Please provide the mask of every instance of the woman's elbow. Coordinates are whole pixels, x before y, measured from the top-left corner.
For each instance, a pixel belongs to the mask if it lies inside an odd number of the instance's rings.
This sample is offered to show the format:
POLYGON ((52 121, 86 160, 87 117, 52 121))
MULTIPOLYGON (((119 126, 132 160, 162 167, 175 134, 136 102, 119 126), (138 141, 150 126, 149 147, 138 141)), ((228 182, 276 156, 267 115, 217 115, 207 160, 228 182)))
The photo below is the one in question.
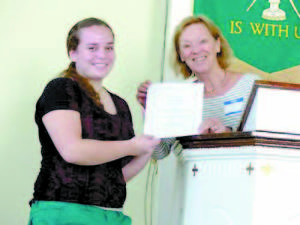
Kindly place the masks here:
POLYGON ((74 145, 70 144, 65 146, 64 146, 59 149, 58 150, 61 156, 64 160, 65 161, 68 163, 74 164, 78 164, 79 163, 79 159, 76 153, 76 149, 74 145))

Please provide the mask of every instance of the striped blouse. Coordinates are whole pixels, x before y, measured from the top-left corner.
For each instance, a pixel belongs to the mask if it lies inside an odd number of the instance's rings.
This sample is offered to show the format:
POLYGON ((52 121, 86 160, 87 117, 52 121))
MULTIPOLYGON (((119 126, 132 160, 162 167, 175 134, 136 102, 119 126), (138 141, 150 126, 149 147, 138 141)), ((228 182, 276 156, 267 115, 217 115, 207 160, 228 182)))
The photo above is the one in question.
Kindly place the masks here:
MULTIPOLYGON (((225 126, 231 127, 234 131, 238 128, 249 97, 255 80, 261 79, 257 75, 248 73, 243 75, 240 79, 225 95, 221 96, 205 98, 203 106, 203 121, 209 118, 217 118, 221 120, 225 126)), ((177 154, 181 153, 182 147, 175 138, 167 138, 162 140, 160 144, 153 153, 152 158, 157 160, 166 157, 172 150, 177 154)))

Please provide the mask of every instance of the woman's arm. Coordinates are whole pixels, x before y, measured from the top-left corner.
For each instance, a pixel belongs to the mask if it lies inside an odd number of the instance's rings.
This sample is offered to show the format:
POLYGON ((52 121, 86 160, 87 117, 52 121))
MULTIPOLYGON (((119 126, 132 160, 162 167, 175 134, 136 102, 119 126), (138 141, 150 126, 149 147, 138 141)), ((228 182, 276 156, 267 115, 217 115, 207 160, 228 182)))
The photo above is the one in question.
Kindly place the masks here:
POLYGON ((44 115, 42 120, 55 146, 64 160, 70 163, 81 165, 95 165, 105 163, 111 161, 130 155, 136 156, 146 154, 146 153, 150 154, 158 143, 159 145, 159 140, 148 136, 143 136, 135 137, 129 140, 119 141, 103 141, 88 139, 82 139, 80 114, 76 111, 70 110, 54 110, 44 115))
POLYGON ((125 181, 127 182, 132 178, 138 174, 145 166, 151 157, 151 153, 147 153, 142 155, 137 156, 131 160, 131 162, 126 165, 122 170, 125 181))
POLYGON ((128 181, 140 172, 145 166, 149 160, 150 159, 158 160, 162 159, 166 157, 170 154, 171 149, 173 149, 173 151, 176 147, 178 152, 182 150, 182 146, 177 142, 174 142, 177 140, 174 138, 167 138, 169 139, 164 139, 154 148, 153 153, 149 153, 141 155, 136 157, 128 164, 123 168, 123 172, 124 178, 126 182, 128 181))

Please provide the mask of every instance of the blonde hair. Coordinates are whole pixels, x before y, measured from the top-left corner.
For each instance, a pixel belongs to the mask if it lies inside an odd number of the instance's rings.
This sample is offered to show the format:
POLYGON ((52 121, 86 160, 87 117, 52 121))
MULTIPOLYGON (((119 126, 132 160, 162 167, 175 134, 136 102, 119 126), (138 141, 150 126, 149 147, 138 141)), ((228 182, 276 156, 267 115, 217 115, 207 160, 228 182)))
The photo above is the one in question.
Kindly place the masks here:
POLYGON ((179 40, 184 30, 189 26, 195 24, 203 24, 209 31, 212 36, 215 40, 220 40, 220 51, 217 55, 217 59, 218 63, 222 69, 226 69, 229 65, 229 61, 232 53, 231 49, 227 41, 222 34, 219 28, 211 21, 207 18, 203 16, 191 16, 186 18, 177 26, 174 37, 173 42, 173 53, 172 66, 176 73, 181 73, 186 79, 192 75, 192 71, 185 62, 181 61, 180 53, 179 40))

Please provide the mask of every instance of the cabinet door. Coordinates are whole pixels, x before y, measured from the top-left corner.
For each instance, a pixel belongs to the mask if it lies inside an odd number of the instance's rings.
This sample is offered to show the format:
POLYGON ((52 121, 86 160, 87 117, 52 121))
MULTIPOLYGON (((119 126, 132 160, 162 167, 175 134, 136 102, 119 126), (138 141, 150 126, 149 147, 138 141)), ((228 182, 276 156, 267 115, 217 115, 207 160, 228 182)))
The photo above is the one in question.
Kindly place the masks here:
POLYGON ((253 173, 255 173, 253 162, 249 170, 246 169, 250 166, 250 161, 241 159, 237 160, 225 158, 223 159, 217 158, 207 160, 189 161, 185 163, 183 167, 184 173, 184 184, 183 212, 182 225, 189 225, 248 225, 252 224, 252 217, 254 182, 254 178, 253 173))

